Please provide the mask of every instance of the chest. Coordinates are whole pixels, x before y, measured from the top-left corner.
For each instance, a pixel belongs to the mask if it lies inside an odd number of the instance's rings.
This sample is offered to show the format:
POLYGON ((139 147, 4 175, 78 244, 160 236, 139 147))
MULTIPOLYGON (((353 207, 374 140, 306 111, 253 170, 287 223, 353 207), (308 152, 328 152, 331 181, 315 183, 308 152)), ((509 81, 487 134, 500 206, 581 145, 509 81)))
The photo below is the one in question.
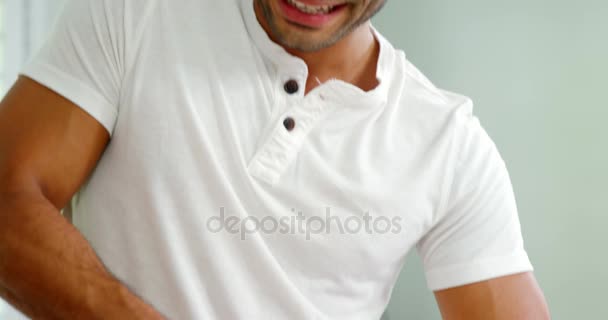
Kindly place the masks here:
POLYGON ((400 100, 375 108, 356 107, 323 92, 341 89, 334 83, 311 92, 305 98, 292 95, 284 86, 290 78, 303 77, 300 73, 280 74, 273 72, 250 40, 243 26, 233 26, 221 31, 227 39, 205 36, 204 24, 188 22, 181 25, 166 25, 143 38, 141 52, 146 52, 133 67, 126 80, 111 148, 125 157, 111 158, 112 164, 137 177, 163 185, 163 197, 179 199, 185 225, 204 225, 207 213, 215 213, 220 206, 237 216, 244 214, 262 219, 272 217, 280 222, 282 217, 297 217, 299 212, 309 221, 323 221, 333 232, 294 232, 289 241, 268 241, 277 256, 291 256, 298 266, 321 271, 346 262, 352 274, 371 274, 375 273, 351 262, 370 260, 379 262, 365 265, 372 269, 383 263, 394 266, 428 228, 441 195, 442 163, 433 152, 435 143, 408 121, 405 111, 399 110, 400 100), (293 128, 285 123, 288 118, 293 120, 293 128), (322 259, 309 259, 316 254, 322 259), (293 257, 293 252, 303 253, 293 257))

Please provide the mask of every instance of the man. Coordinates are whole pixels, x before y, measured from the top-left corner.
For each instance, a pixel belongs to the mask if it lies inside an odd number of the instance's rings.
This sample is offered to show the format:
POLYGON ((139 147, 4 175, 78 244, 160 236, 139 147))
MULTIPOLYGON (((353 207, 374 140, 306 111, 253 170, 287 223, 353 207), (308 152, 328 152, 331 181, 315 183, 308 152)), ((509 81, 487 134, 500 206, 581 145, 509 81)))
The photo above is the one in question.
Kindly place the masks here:
POLYGON ((473 114, 469 98, 434 87, 403 55, 370 26, 369 19, 385 4, 384 0, 72 0, 50 39, 26 69, 0 106, 0 295, 20 310, 37 319, 380 319, 405 256, 414 246, 423 260, 429 288, 434 291, 444 319, 549 319, 548 311, 523 245, 512 188, 503 160, 473 114), (74 227, 59 212, 64 206, 72 209, 74 227))

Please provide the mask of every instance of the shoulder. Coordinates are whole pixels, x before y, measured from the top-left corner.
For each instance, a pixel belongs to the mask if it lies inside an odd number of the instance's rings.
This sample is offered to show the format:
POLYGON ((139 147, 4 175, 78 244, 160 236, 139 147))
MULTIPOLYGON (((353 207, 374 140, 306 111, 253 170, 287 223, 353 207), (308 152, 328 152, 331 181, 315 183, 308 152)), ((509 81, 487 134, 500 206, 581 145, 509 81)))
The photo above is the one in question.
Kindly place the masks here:
POLYGON ((81 27, 86 28, 90 27, 97 33, 108 33, 108 36, 114 36, 136 34, 138 30, 148 19, 161 0, 67 0, 61 17, 58 22, 59 26, 66 25, 75 28, 81 27))
POLYGON ((382 80, 388 82, 386 97, 387 106, 399 109, 406 117, 428 117, 436 122, 443 122, 451 118, 472 117, 473 107, 473 100, 466 95, 443 89, 437 86, 413 63, 408 58, 403 50, 394 47, 392 43, 383 36, 379 31, 372 27, 381 48, 380 60, 378 64, 378 74, 382 80))
POLYGON ((438 87, 403 54, 402 66, 402 73, 398 76, 402 78, 404 85, 401 89, 407 102, 411 100, 416 101, 420 112, 425 111, 432 113, 444 114, 448 116, 466 117, 472 115, 473 109, 473 100, 467 95, 438 87))
POLYGON ((410 129, 423 130, 423 133, 433 139, 436 134, 442 134, 447 138, 454 135, 456 130, 474 117, 473 110, 474 103, 470 97, 464 94, 444 89, 437 86, 411 61, 407 58, 405 52, 393 47, 389 42, 386 48, 391 51, 391 58, 384 62, 387 76, 387 80, 390 84, 387 93, 387 107, 392 115, 399 117, 401 122, 407 124, 410 129))

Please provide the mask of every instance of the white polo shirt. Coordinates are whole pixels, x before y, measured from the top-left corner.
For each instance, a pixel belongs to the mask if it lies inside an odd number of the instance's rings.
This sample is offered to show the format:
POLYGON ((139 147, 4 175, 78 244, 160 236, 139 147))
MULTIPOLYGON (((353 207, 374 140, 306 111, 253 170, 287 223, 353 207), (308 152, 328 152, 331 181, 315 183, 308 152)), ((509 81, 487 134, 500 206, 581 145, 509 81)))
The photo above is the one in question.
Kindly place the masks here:
POLYGON ((379 319, 387 304, 407 253, 415 247, 422 259, 430 290, 438 290, 532 269, 523 244, 512 186, 503 159, 473 113, 471 99, 435 87, 397 50, 374 29, 381 48, 377 71, 379 86, 368 93, 340 80, 330 80, 304 96, 303 89, 308 75, 306 64, 271 41, 257 22, 251 0, 72 0, 49 41, 22 72, 66 97, 97 119, 111 134, 111 140, 96 169, 72 202, 75 223, 113 274, 170 319, 379 319))

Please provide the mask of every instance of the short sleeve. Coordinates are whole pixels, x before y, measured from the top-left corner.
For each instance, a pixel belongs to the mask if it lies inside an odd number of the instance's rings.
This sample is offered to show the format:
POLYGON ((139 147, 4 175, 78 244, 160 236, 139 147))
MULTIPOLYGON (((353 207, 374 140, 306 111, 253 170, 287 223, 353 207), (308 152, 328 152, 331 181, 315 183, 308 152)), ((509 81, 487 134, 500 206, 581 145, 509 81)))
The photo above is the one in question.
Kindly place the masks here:
POLYGON ((457 116, 457 132, 455 137, 456 155, 454 169, 442 209, 431 228, 419 241, 416 247, 423 263, 428 288, 434 291, 467 284, 507 275, 534 270, 524 248, 517 208, 512 186, 506 166, 495 145, 481 125, 477 117, 466 111, 457 116))
POLYGON ((124 31, 123 0, 69 0, 49 37, 41 48, 26 65, 21 73, 63 96, 83 109, 104 126, 111 135, 115 124, 118 112, 120 86, 124 67, 124 31))

